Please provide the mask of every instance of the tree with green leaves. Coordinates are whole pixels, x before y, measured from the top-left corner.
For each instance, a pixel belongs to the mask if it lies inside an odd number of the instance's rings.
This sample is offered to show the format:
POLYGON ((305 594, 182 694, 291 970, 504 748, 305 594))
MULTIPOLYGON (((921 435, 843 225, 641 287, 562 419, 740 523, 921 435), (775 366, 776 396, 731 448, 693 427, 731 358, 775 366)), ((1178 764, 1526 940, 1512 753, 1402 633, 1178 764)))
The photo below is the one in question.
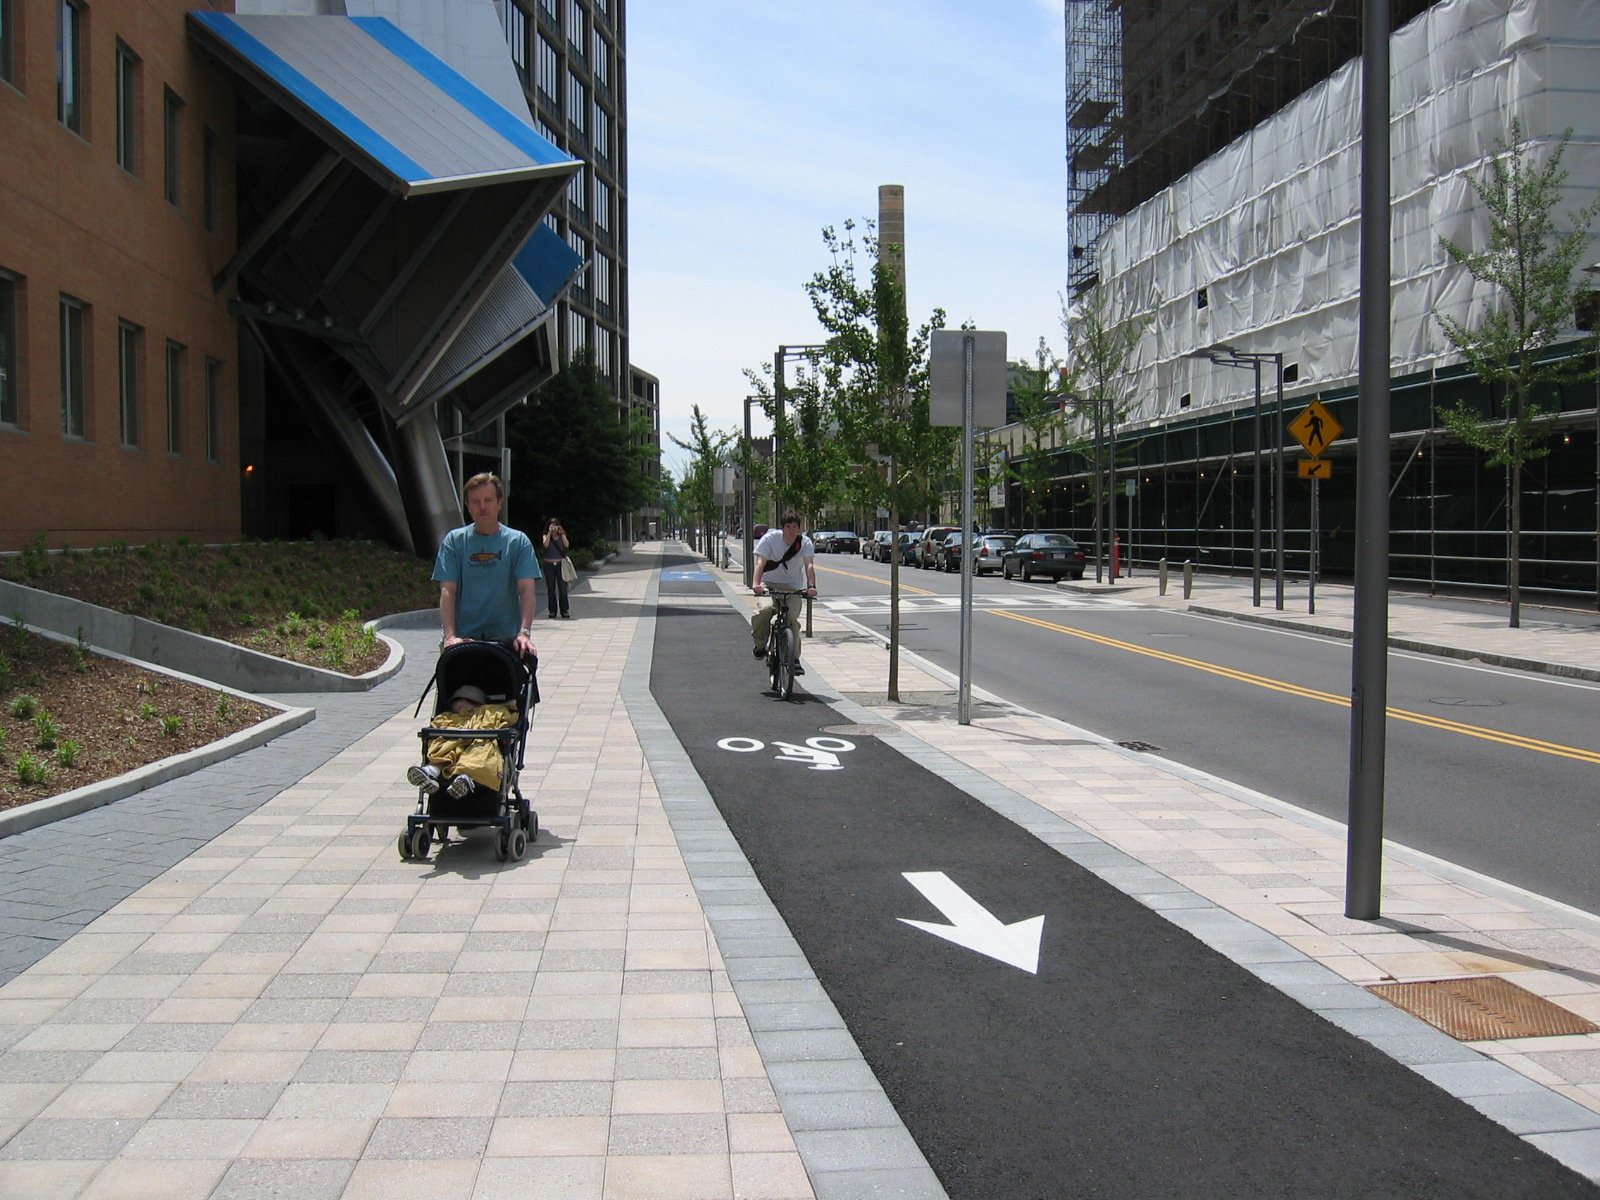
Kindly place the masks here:
POLYGON ((1036 528, 1042 525, 1045 502, 1054 474, 1053 460, 1060 451, 1082 450, 1085 438, 1070 435, 1065 418, 1063 403, 1069 393, 1062 380, 1062 362, 1041 336, 1031 360, 1018 360, 1012 364, 1012 395, 1016 405, 1020 435, 1016 453, 1008 464, 1008 474, 1020 487, 1028 525, 1036 528))
MULTIPOLYGON (((858 474, 859 492, 891 512, 891 528, 897 531, 901 513, 930 513, 937 501, 937 477, 953 458, 960 430, 932 425, 929 412, 928 351, 933 331, 944 327, 945 313, 937 308, 913 333, 907 316, 904 288, 892 263, 900 248, 880 245, 869 220, 858 245, 854 221, 845 221, 842 233, 830 226, 821 232, 830 261, 805 287, 826 338, 820 381, 831 405, 841 449, 858 474), (858 253, 872 258, 870 268, 858 265, 858 253)), ((891 555, 889 700, 898 701, 899 559, 891 555)))
POLYGON ((1441 246, 1452 261, 1495 290, 1492 304, 1476 327, 1436 311, 1434 319, 1481 380, 1502 390, 1505 410, 1497 416, 1461 402, 1439 414, 1447 431, 1487 455, 1486 464, 1505 468, 1507 578, 1510 628, 1520 627, 1520 545, 1522 525, 1522 473, 1527 464, 1549 454, 1543 443, 1553 429, 1552 414, 1535 399, 1540 389, 1593 377, 1596 348, 1593 334, 1567 356, 1551 358, 1548 352, 1569 332, 1581 287, 1574 279, 1590 237, 1587 230, 1600 212, 1600 196, 1583 208, 1566 213, 1566 230, 1557 227, 1555 212, 1568 173, 1560 164, 1573 130, 1569 128, 1543 159, 1515 117, 1508 138, 1496 141, 1496 152, 1482 176, 1470 182, 1488 217, 1487 245, 1475 250, 1441 238, 1441 246))
POLYGON ((1068 404, 1087 422, 1095 448, 1094 529, 1097 579, 1101 569, 1107 532, 1105 503, 1113 488, 1106 483, 1107 472, 1114 486, 1116 453, 1115 430, 1133 408, 1130 383, 1129 361, 1142 333, 1154 318, 1113 301, 1103 287, 1096 287, 1076 302, 1062 304, 1062 326, 1067 340, 1070 371, 1075 386, 1068 404), (1097 450, 1104 440, 1109 440, 1109 453, 1102 457, 1097 450))
POLYGON ((840 484, 848 464, 834 431, 837 423, 819 372, 800 369, 795 379, 786 381, 781 398, 777 395, 773 365, 764 363, 760 373, 746 369, 745 375, 771 425, 775 441, 777 506, 799 516, 805 529, 815 528, 819 519, 843 498, 840 484))
POLYGON ((653 488, 645 465, 645 452, 606 383, 599 377, 587 352, 582 351, 507 416, 507 440, 513 463, 507 522, 518 528, 536 532, 552 517, 560 518, 577 546, 588 546, 609 534, 617 518, 651 501, 653 488))
POLYGON ((691 457, 678 490, 680 513, 683 519, 694 522, 702 532, 700 548, 709 558, 712 554, 711 533, 718 525, 718 510, 715 491, 715 472, 717 467, 726 465, 733 434, 721 431, 712 431, 699 405, 692 405, 690 436, 687 441, 669 434, 673 443, 690 453, 691 457))

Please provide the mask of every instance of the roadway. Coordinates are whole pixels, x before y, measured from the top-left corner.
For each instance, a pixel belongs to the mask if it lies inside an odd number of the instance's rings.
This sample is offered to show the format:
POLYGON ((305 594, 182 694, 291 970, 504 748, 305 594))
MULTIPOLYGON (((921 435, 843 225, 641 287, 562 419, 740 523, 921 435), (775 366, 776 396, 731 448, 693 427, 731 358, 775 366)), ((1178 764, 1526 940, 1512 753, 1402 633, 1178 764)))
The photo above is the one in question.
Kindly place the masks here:
MULTIPOLYGON (((1350 643, 1095 595, 1074 594, 1045 580, 1024 584, 991 576, 975 580, 973 684, 998 696, 1116 741, 1151 747, 1151 752, 1337 820, 1346 817, 1349 737, 1350 643)), ((1396 841, 1594 913, 1600 911, 1600 878, 1592 869, 1600 844, 1600 685, 1397 651, 1390 656, 1386 834, 1396 841)), ((901 633, 904 647, 955 673, 959 665, 958 575, 903 568, 901 633)), ((819 555, 820 603, 874 631, 887 634, 888 566, 856 557, 819 555)))

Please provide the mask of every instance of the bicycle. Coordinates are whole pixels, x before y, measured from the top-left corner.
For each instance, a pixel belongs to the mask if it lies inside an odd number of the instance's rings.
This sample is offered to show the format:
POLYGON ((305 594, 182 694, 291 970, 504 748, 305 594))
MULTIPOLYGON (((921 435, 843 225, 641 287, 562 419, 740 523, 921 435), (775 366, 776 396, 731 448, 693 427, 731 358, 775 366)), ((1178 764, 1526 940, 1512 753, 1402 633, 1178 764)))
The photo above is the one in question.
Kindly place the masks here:
POLYGON ((765 661, 767 665, 773 689, 781 699, 787 701, 792 697, 798 656, 798 630, 791 627, 790 619, 793 605, 804 597, 804 590, 765 585, 771 597, 771 607, 774 614, 770 623, 765 661))

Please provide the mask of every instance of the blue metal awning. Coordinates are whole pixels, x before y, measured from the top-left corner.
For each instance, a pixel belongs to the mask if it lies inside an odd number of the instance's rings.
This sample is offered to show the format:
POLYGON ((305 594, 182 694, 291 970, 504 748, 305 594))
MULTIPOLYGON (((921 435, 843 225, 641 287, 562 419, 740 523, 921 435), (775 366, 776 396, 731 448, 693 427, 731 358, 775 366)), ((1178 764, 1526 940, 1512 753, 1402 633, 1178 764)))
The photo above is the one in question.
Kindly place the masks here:
POLYGON ((417 195, 485 184, 567 175, 582 166, 480 88, 383 17, 241 15, 213 12, 191 12, 189 18, 205 45, 397 195, 417 195))

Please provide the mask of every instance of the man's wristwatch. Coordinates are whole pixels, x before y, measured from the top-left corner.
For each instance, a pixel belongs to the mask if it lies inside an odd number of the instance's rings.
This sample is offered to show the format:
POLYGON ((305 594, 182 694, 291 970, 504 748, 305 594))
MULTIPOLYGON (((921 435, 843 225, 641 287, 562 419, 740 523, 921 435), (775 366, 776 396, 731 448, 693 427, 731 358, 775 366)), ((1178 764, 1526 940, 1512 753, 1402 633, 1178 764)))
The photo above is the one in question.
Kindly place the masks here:
POLYGON ((533 628, 530 624, 529 626, 525 626, 520 629, 520 635, 525 637, 532 638, 533 628))

